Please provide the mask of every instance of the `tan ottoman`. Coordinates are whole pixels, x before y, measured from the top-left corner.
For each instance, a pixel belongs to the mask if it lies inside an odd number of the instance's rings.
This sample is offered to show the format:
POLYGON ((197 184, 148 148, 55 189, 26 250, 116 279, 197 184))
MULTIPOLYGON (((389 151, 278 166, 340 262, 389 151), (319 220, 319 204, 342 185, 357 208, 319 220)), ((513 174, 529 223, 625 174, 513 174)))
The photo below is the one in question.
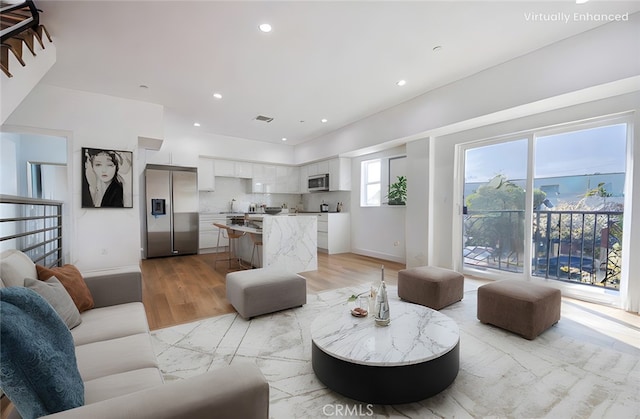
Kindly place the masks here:
POLYGON ((425 266, 401 270, 398 273, 398 295, 401 299, 438 310, 463 299, 464 281, 464 276, 457 272, 447 269, 435 267, 425 266))
POLYGON ((285 271, 267 268, 261 268, 227 273, 226 278, 226 297, 240 315, 245 319, 294 307, 303 306, 306 302, 306 279, 296 274, 285 271))
POLYGON ((518 280, 503 280, 487 284, 478 288, 477 318, 483 323, 488 323, 515 333, 531 340, 559 321, 561 308, 561 290, 547 286, 518 280))

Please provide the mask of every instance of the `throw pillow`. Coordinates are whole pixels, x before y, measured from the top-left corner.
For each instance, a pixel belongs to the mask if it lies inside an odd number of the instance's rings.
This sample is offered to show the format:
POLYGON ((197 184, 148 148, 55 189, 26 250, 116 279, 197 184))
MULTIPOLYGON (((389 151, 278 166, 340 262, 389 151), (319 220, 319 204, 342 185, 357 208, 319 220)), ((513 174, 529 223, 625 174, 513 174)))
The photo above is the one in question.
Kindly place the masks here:
POLYGON ((84 405, 84 387, 78 368, 72 334, 48 302, 34 291, 23 287, 9 287, 0 289, 0 372, 0 386, 16 408, 23 419, 35 418, 78 407, 84 405))
POLYGON ((71 297, 79 311, 81 313, 94 307, 94 300, 81 274, 75 266, 70 264, 67 264, 61 267, 47 268, 40 265, 36 265, 37 272, 39 280, 46 280, 54 276, 61 282, 71 297))
POLYGON ((54 309, 62 319, 70 330, 80 324, 82 320, 78 309, 70 296, 64 287, 55 276, 43 282, 42 281, 29 278, 25 278, 24 283, 25 287, 33 290, 45 299, 54 309))

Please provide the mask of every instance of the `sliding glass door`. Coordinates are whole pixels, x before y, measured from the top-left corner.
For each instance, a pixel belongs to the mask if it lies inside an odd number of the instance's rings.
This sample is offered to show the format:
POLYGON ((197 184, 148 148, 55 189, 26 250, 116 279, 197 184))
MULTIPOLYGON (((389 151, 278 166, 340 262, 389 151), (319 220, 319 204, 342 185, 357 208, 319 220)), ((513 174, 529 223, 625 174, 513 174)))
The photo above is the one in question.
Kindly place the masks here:
POLYGON ((536 139, 534 188, 541 192, 542 203, 534 208, 533 229, 533 244, 534 254, 532 270, 533 275, 558 280, 616 289, 620 288, 622 229, 624 214, 624 194, 627 127, 624 123, 538 136, 536 139))
POLYGON ((463 254, 465 266, 483 269, 496 269, 502 271, 523 272, 525 231, 524 226, 525 204, 525 190, 528 140, 524 138, 466 149, 465 155, 465 165, 463 241, 463 254))
POLYGON ((462 248, 463 268, 477 274, 482 272, 526 275, 614 290, 620 289, 622 258, 622 225, 624 218, 625 163, 628 123, 610 121, 603 123, 577 126, 545 131, 533 132, 521 137, 470 145, 464 148, 464 199, 462 248))

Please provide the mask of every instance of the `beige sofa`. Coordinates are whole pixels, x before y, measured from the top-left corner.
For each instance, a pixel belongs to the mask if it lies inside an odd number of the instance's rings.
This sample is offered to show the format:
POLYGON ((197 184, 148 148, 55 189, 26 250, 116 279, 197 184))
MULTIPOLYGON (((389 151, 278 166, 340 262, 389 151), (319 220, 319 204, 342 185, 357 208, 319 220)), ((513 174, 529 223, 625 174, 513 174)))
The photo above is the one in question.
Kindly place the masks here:
MULTIPOLYGON (((48 418, 190 418, 268 418, 269 386, 258 367, 251 363, 233 365, 208 372, 196 377, 164 384, 152 346, 142 298, 141 275, 139 269, 130 269, 110 272, 106 274, 84 276, 95 303, 95 308, 81 313, 82 323, 71 330, 75 345, 78 368, 85 386, 85 406, 46 416, 48 418)), ((0 286, 23 286, 25 278, 37 279, 36 267, 24 253, 10 249, 0 254, 0 286)), ((20 418, 15 408, 9 417, 20 418)))

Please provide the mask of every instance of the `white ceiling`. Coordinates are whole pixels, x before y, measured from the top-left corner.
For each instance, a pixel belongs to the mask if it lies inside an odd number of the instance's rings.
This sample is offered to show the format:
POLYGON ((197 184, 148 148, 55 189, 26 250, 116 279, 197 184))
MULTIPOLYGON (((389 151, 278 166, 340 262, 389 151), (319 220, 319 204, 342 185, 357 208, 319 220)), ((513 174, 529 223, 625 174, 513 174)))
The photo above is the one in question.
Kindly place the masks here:
POLYGON ((57 62, 42 82, 49 84, 160 104, 190 127, 197 120, 202 132, 279 143, 284 136, 292 146, 307 141, 436 88, 600 25, 601 21, 574 21, 573 12, 605 13, 631 13, 640 10, 640 2, 594 1, 578 6, 574 0, 554 1, 392 1, 315 2, 305 1, 80 1, 36 0, 36 5, 42 10, 41 21, 51 34, 57 50, 57 62), (528 20, 529 13, 559 18, 561 12, 570 15, 569 22, 528 20), (272 33, 261 33, 257 26, 265 22, 272 24, 272 33), (270 123, 253 121, 258 114, 273 117, 270 123), (403 88, 395 85, 400 78, 408 81, 403 88), (213 99, 214 91, 223 94, 223 99, 213 99))

